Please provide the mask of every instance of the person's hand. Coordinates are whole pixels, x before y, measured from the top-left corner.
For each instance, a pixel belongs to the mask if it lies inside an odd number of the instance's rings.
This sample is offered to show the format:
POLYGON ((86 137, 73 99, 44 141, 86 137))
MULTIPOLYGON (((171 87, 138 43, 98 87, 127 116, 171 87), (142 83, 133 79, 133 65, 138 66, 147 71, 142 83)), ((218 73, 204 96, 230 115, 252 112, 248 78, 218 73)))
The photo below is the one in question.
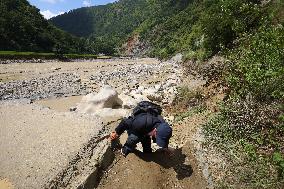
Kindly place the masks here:
POLYGON ((119 136, 115 131, 110 134, 110 139, 113 140, 117 139, 119 136))

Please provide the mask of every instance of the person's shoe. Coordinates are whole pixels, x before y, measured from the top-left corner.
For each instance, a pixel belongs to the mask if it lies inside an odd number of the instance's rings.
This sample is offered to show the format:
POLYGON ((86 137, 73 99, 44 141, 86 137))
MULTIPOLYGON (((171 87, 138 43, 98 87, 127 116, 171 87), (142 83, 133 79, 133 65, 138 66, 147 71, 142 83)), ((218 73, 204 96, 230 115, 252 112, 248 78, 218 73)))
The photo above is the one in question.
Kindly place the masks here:
POLYGON ((122 149, 120 150, 122 155, 125 157, 129 154, 128 150, 127 149, 123 147, 124 148, 120 148, 122 149))

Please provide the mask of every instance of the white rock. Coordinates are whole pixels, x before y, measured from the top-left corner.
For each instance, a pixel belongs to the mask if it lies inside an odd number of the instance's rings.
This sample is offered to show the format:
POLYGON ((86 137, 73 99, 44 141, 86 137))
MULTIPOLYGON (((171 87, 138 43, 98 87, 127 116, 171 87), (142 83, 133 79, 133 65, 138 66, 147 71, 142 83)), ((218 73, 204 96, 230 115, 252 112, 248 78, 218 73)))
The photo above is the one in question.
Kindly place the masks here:
POLYGON ((126 94, 125 95, 129 93, 130 92, 129 89, 126 89, 122 91, 122 94, 126 94))
POLYGON ((143 95, 154 94, 155 94, 159 91, 157 89, 153 88, 150 88, 146 89, 143 91, 142 92, 143 95))
POLYGON ((169 80, 168 79, 165 85, 165 87, 168 87, 177 86, 177 81, 172 79, 169 80))
POLYGON ((167 91, 168 93, 173 94, 174 94, 175 90, 174 91, 174 87, 170 87, 167 91))
POLYGON ((175 116, 174 118, 174 116, 169 116, 168 119, 170 121, 174 121, 175 116))
POLYGON ((137 90, 130 90, 132 91, 128 94, 133 97, 134 96, 138 94, 137 90))
POLYGON ((163 95, 159 93, 155 93, 157 94, 150 94, 146 96, 149 100, 153 101, 160 102, 163 100, 163 95))
POLYGON ((158 91, 162 89, 162 85, 160 84, 156 84, 155 87, 156 90, 158 91))
POLYGON ((162 101, 163 97, 163 95, 159 93, 158 92, 156 88, 149 88, 143 91, 143 95, 147 97, 148 99, 152 101, 156 101, 158 102, 162 101))
POLYGON ((104 86, 99 92, 100 93, 96 94, 91 93, 83 97, 81 103, 78 105, 77 110, 78 112, 83 113, 94 113, 99 110, 105 108, 113 108, 122 105, 122 101, 118 98, 118 94, 112 87, 108 86, 104 86))
POLYGON ((174 63, 181 63, 182 61, 183 55, 180 53, 177 54, 169 60, 171 61, 169 62, 174 63))
POLYGON ((138 81, 134 80, 130 83, 133 85, 139 84, 138 81))

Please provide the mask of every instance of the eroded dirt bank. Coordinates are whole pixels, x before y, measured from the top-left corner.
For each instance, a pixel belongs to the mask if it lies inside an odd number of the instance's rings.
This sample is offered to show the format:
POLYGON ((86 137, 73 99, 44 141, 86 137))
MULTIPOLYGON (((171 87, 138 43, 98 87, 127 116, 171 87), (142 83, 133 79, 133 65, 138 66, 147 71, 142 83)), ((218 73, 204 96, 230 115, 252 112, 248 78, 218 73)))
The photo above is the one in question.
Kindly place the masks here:
POLYGON ((98 188, 103 189, 122 189, 126 188, 130 189, 139 188, 148 188, 152 189, 156 188, 165 189, 170 188, 199 189, 206 188, 206 183, 202 176, 202 174, 197 165, 194 157, 192 157, 191 152, 187 146, 181 149, 177 149, 172 157, 168 157, 164 154, 157 152, 152 153, 154 154, 144 154, 138 151, 134 154, 130 154, 127 158, 122 157, 117 154, 117 160, 115 160, 113 165, 106 171, 102 179, 98 188))

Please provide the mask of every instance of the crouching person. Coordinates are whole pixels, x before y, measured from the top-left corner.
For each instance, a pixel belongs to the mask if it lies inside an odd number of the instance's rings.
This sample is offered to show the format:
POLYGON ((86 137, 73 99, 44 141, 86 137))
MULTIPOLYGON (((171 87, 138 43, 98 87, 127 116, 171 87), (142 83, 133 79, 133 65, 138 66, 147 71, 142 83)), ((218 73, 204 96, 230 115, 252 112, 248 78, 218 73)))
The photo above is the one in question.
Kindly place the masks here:
POLYGON ((128 135, 127 142, 122 146, 121 153, 126 157, 130 153, 134 152, 137 143, 141 142, 142 144, 144 154, 145 153, 152 153, 151 142, 151 138, 153 142, 154 142, 166 152, 171 155, 171 150, 168 149, 169 140, 172 135, 172 129, 169 125, 161 116, 161 110, 160 106, 150 102, 146 101, 141 101, 138 105, 133 111, 133 115, 127 118, 122 120, 118 126, 116 127, 115 131, 111 133, 111 140, 117 139, 123 132, 127 131, 128 135))

